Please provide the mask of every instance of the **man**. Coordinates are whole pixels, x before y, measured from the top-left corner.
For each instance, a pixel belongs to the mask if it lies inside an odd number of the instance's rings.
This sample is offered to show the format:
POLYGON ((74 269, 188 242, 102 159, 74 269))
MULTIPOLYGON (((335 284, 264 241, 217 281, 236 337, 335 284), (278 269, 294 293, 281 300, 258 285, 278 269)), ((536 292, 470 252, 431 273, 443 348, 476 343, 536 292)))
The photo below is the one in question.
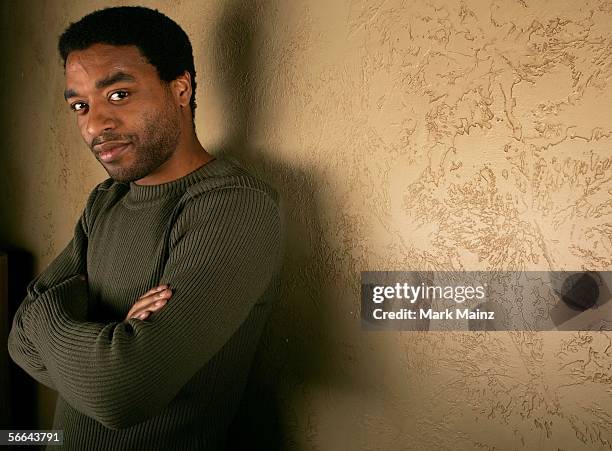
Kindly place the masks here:
POLYGON ((111 177, 92 190, 70 244, 28 287, 27 296, 16 313, 9 338, 10 357, 34 378, 59 392, 53 428, 64 430, 64 449, 85 450, 157 450, 220 449, 238 404, 261 330, 277 292, 280 224, 276 193, 268 186, 227 161, 216 160, 203 149, 196 136, 193 121, 196 82, 191 45, 182 28, 161 13, 141 7, 119 7, 97 11, 70 25, 58 41, 64 63, 66 79, 65 99, 74 113, 82 137, 111 177))

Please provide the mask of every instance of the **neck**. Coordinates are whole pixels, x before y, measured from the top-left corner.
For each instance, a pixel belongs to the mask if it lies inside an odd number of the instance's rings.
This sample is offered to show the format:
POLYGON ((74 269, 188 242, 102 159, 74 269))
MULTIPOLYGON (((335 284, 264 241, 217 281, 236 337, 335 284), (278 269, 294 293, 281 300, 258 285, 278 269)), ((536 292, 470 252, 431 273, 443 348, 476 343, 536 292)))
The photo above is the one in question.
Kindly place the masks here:
POLYGON ((205 150, 201 144, 192 128, 189 133, 181 134, 187 139, 181 139, 173 155, 164 163, 151 173, 134 182, 139 185, 155 185, 170 182, 186 175, 192 172, 211 161, 215 158, 205 150))

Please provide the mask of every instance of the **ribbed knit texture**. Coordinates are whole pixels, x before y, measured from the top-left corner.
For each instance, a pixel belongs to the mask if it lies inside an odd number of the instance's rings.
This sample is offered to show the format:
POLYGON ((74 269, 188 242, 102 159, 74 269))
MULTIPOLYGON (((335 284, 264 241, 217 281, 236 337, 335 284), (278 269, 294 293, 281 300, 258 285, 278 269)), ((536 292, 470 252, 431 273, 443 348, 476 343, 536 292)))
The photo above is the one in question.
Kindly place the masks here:
POLYGON ((146 186, 105 181, 92 191, 69 246, 28 286, 28 294, 15 315, 8 345, 11 358, 34 378, 59 392, 53 428, 64 429, 65 450, 222 450, 228 425, 235 413, 262 328, 277 292, 280 234, 280 223, 276 193, 268 186, 227 161, 214 160, 184 177, 162 185, 146 186), (165 306, 145 320, 123 321, 137 298, 153 287, 167 282, 174 293, 165 306), (86 282, 79 274, 87 274, 86 282))

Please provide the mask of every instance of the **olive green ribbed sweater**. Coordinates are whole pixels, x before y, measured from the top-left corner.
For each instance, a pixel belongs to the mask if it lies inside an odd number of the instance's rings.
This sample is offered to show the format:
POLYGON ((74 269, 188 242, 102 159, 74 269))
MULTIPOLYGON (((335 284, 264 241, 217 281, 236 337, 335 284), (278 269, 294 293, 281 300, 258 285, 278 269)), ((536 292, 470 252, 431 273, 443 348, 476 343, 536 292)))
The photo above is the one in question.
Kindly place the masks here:
POLYGON ((180 450, 221 449, 227 429, 236 410, 262 328, 277 291, 280 232, 280 223, 276 191, 228 161, 214 160, 184 177, 161 185, 143 186, 106 180, 92 191, 69 246, 28 286, 28 294, 15 315, 8 343, 11 358, 37 380, 59 392, 53 428, 65 429, 64 450, 180 450), (165 306, 145 320, 124 320, 133 303, 150 288, 167 282, 174 293, 165 306))

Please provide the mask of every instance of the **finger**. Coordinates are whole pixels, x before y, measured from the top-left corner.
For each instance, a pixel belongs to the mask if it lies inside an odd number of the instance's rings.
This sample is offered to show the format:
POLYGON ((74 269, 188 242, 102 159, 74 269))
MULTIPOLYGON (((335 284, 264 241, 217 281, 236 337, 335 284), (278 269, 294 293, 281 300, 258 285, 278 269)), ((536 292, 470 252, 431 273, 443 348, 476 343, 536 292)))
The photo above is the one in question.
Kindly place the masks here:
POLYGON ((141 308, 135 309, 129 313, 128 312, 127 319, 133 318, 137 318, 144 313, 149 312, 153 312, 159 310, 167 303, 167 299, 159 300, 152 304, 150 304, 141 308))
POLYGON ((158 286, 151 289, 139 297, 138 299, 141 299, 145 297, 168 288, 168 286, 167 284, 163 284, 163 285, 158 286))
POLYGON ((170 298, 172 294, 172 290, 168 289, 155 293, 153 293, 144 298, 141 298, 131 307, 130 312, 144 308, 150 304, 152 304, 160 300, 166 299, 170 298))
POLYGON ((134 318, 142 320, 145 320, 150 314, 150 312, 146 311, 143 312, 136 316, 134 316, 134 318))
POLYGON ((128 316, 127 319, 133 319, 131 318, 140 319, 146 319, 150 314, 154 313, 159 310, 161 310, 165 304, 165 302, 157 306, 148 308, 144 310, 140 310, 135 312, 131 315, 128 316))

